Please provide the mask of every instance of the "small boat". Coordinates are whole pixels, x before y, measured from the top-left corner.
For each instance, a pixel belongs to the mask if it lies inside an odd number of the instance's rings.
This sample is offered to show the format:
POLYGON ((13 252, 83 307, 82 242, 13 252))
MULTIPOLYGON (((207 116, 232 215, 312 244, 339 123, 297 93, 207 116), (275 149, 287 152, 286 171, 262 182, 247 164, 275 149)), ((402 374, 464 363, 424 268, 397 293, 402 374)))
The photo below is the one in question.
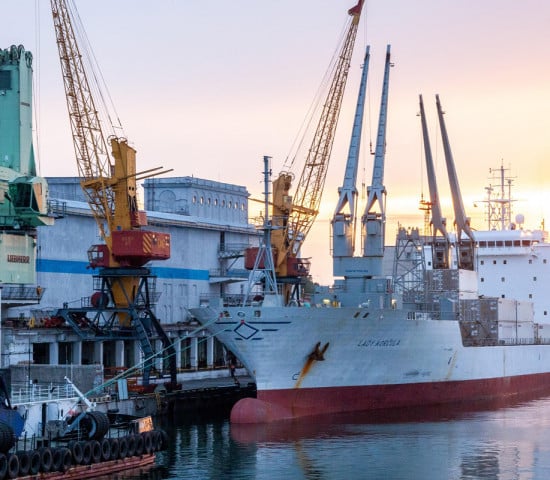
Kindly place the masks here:
POLYGON ((152 466, 155 461, 155 452, 166 449, 167 437, 163 430, 155 429, 151 417, 136 417, 95 411, 95 403, 88 400, 68 378, 65 388, 34 384, 23 390, 17 388, 14 395, 9 395, 4 379, 0 376, 0 394, 2 398, 0 409, 0 479, 84 479, 152 466))

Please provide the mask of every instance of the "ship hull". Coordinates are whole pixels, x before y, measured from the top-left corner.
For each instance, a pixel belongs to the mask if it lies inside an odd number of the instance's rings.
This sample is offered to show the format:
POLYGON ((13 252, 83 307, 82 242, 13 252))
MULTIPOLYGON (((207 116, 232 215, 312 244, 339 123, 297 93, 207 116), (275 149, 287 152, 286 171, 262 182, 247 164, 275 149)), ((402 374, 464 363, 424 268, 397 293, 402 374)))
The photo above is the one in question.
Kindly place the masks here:
POLYGON ((523 345, 463 346, 458 321, 421 318, 401 310, 371 310, 356 308, 234 308, 223 309, 201 308, 192 313, 236 354, 256 381, 257 399, 241 399, 233 408, 230 419, 234 423, 261 423, 322 414, 453 403, 462 403, 509 397, 514 395, 547 391, 550 387, 550 345, 533 344, 523 345))

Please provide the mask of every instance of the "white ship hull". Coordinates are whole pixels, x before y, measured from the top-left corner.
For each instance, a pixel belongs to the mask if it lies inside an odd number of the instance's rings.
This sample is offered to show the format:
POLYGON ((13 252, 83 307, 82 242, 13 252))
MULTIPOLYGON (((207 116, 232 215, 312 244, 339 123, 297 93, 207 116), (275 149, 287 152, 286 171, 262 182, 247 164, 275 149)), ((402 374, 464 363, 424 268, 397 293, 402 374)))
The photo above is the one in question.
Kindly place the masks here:
POLYGON ((256 381, 257 399, 242 399, 232 411, 231 421, 238 423, 258 423, 317 414, 480 400, 542 390, 550 386, 550 345, 532 343, 524 345, 463 346, 459 322, 450 320, 434 320, 402 310, 373 310, 357 308, 255 307, 232 307, 217 309, 206 307, 193 310, 193 314, 236 354, 256 381))

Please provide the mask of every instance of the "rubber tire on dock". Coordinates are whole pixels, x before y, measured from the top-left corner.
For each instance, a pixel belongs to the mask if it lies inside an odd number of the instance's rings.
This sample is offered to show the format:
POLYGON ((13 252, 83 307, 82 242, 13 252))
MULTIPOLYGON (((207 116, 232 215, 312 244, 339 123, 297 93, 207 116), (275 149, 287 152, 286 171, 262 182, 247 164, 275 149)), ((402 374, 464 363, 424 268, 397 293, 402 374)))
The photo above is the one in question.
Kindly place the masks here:
POLYGON ((92 453, 91 458, 92 463, 97 463, 101 462, 102 456, 102 451, 100 443, 96 440, 91 440, 93 441, 90 441, 92 453))
MULTIPOLYGON (((19 476, 23 477, 28 475, 30 470, 30 454, 28 451, 20 450, 22 451, 17 451, 16 454, 18 456, 19 460, 19 476)), ((0 478, 3 478, 2 474, 1 476, 0 474, 0 478)))
POLYGON ((83 447, 82 442, 76 441, 74 441, 69 443, 69 449, 71 450, 73 461, 75 465, 79 465, 82 464, 83 454, 83 447))
POLYGON ((136 440, 135 456, 140 456, 143 454, 144 450, 144 442, 143 437, 139 434, 135 434, 134 437, 136 440))
POLYGON ((65 472, 71 468, 73 464, 73 459, 72 454, 70 449, 66 447, 61 447, 60 449, 62 460, 59 471, 64 473, 65 472))
POLYGON ((53 458, 52 451, 47 447, 43 447, 38 450, 41 456, 40 469, 41 472, 46 473, 50 472, 50 471, 52 467, 53 458))
POLYGON ((30 465, 29 474, 32 475, 37 475, 40 470, 41 464, 41 456, 38 450, 34 450, 29 453, 30 457, 30 465))
POLYGON ((136 451, 136 439, 134 435, 129 435, 125 438, 127 438, 127 442, 128 446, 127 456, 130 457, 134 456, 136 451))
POLYGON ((119 438, 119 458, 121 459, 125 459, 128 455, 128 442, 127 437, 123 437, 119 438))
POLYGON ((101 441, 100 445, 101 449, 101 457, 103 461, 107 461, 110 460, 111 451, 110 442, 108 438, 103 438, 101 441))
POLYGON ((91 442, 86 441, 82 441, 82 449, 83 453, 82 458, 82 464, 84 465, 88 465, 91 463, 92 453, 92 449, 91 442))
POLYGON ((103 438, 109 429, 109 419, 107 415, 102 412, 95 411, 91 412, 87 412, 85 419, 89 422, 91 426, 90 431, 90 439, 95 440, 99 440, 103 438))
POLYGON ((6 478, 13 479, 17 478, 19 475, 19 460, 18 456, 14 453, 12 453, 8 455, 7 460, 7 474, 6 478))
POLYGON ((7 472, 8 466, 7 458, 5 454, 4 453, 0 453, 0 478, 4 478, 7 472))
POLYGON ((117 438, 110 438, 110 442, 111 452, 110 458, 111 460, 115 460, 119 458, 119 442, 117 438))
POLYGON ((151 432, 143 432, 142 434, 144 442, 144 449, 145 453, 149 454, 152 453, 152 437, 151 432))
POLYGON ((51 470, 52 472, 56 472, 60 471, 62 460, 61 448, 53 448, 52 451, 52 461, 51 470))

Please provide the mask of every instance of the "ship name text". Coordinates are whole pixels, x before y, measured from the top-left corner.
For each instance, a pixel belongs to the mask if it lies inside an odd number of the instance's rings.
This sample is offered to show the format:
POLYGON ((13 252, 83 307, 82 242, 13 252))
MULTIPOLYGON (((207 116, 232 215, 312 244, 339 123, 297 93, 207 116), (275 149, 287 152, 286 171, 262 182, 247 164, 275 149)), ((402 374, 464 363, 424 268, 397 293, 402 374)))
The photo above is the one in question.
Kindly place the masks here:
POLYGON ((400 339, 389 338, 391 339, 363 339, 359 340, 358 345, 360 347, 394 347, 400 345, 400 339))

